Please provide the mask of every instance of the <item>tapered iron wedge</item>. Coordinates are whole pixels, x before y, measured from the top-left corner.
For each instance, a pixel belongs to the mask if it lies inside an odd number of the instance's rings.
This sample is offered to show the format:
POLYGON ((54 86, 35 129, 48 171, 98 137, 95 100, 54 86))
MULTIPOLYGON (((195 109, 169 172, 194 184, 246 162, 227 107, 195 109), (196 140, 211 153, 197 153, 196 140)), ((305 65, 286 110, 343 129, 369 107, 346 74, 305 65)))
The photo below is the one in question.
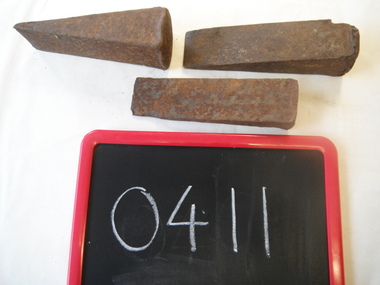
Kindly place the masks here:
POLYGON ((334 24, 329 20, 289 22, 212 28, 187 32, 185 40, 184 67, 196 69, 221 70, 231 70, 284 73, 313 74, 320 74, 336 76, 341 76, 351 69, 359 53, 359 30, 349 24, 334 24))
POLYGON ((298 99, 298 82, 293 79, 174 79, 136 78, 132 103, 132 111, 134 115, 155 117, 164 119, 245 125, 268 127, 276 127, 286 129, 291 128, 295 123, 298 99))
POLYGON ((22 34, 36 49, 53 52, 94 58, 149 66, 162 69, 167 69, 170 64, 172 52, 172 29, 171 18, 169 12, 166 8, 158 7, 154 8, 99 14, 45 21, 18 23, 14 28, 22 34))

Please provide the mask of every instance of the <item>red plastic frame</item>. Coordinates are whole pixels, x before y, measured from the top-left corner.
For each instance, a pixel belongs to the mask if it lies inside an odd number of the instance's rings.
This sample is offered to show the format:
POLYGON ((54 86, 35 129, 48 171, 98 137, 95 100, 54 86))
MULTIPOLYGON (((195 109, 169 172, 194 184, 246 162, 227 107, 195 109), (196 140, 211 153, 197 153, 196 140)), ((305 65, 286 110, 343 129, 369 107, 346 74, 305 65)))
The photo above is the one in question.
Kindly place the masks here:
POLYGON ((83 253, 88 202, 94 146, 101 143, 147 145, 182 146, 216 147, 257 148, 280 149, 320 150, 324 156, 327 226, 330 285, 344 285, 343 249, 342 240, 339 186, 337 152, 332 142, 325 138, 321 137, 295 136, 263 135, 233 134, 191 133, 151 132, 127 131, 112 131, 98 130, 90 133, 83 139, 80 159, 74 213, 68 279, 68 285, 74 285, 81 284, 83 253))

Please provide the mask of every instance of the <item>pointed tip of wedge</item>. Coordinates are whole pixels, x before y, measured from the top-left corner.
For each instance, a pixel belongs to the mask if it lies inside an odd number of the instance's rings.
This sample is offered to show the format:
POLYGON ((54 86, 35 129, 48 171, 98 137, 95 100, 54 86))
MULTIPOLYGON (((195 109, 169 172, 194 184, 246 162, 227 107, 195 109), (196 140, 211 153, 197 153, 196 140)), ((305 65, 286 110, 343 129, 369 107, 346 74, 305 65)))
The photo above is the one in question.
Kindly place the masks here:
POLYGON ((18 23, 14 25, 13 28, 19 32, 22 30, 23 30, 24 23, 18 23))

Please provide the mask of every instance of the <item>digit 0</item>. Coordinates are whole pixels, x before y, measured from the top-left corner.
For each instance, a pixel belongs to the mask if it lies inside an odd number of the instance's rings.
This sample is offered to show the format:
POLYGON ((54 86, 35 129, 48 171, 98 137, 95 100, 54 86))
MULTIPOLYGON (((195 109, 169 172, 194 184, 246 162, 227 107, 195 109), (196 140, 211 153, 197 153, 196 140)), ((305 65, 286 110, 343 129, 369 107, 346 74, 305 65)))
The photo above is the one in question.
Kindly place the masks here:
POLYGON ((112 229, 115 236, 121 245, 123 247, 127 250, 131 251, 135 251, 135 252, 144 250, 150 246, 154 239, 157 233, 159 226, 159 214, 157 206, 155 201, 153 197, 148 193, 145 191, 147 190, 142 187, 133 187, 123 192, 116 201, 112 209, 111 213, 111 217, 112 229), (120 236, 116 228, 114 218, 117 207, 121 199, 130 191, 138 191, 146 197, 150 204, 151 204, 155 219, 155 230, 149 242, 143 246, 138 247, 134 247, 130 245, 127 244, 120 236))

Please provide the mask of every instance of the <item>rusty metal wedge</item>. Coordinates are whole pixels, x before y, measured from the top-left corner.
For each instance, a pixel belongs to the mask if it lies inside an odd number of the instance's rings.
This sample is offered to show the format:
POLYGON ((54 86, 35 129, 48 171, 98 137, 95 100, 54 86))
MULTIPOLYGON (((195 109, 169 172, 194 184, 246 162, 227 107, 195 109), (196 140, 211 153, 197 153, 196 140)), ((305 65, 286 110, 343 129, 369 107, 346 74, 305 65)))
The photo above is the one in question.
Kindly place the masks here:
POLYGON ((185 40, 184 67, 195 69, 222 70, 232 70, 266 72, 310 74, 320 74, 336 76, 341 76, 351 69, 359 53, 359 33, 358 29, 348 24, 334 24, 329 20, 318 20, 314 21, 305 21, 222 27, 191 31, 187 32, 185 40))
POLYGON ((34 22, 28 22, 16 24, 14 28, 22 34, 36 49, 53 52, 136 64, 149 66, 167 70, 170 64, 172 52, 172 27, 171 18, 169 12, 166 8, 156 7, 154 8, 107 13, 53 20, 34 22))

